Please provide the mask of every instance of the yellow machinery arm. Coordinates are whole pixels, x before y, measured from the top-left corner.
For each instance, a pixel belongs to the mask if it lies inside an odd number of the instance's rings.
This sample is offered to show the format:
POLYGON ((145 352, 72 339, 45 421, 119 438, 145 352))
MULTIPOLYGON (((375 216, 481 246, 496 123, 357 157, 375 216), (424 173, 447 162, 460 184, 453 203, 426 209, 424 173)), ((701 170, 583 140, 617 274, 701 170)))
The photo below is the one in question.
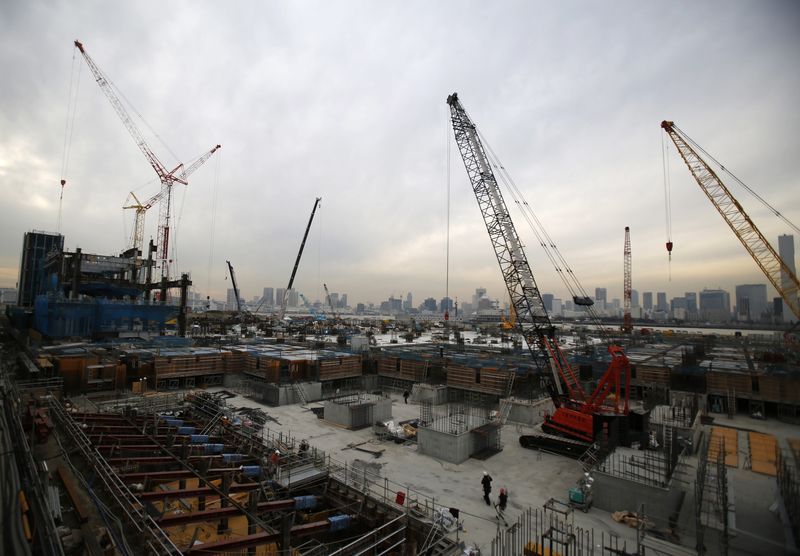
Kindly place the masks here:
POLYGON ((701 188, 773 286, 796 317, 800 320, 800 302, 797 297, 800 292, 800 284, 797 277, 786 264, 752 221, 740 204, 716 174, 691 146, 692 141, 671 121, 662 121, 661 126, 669 136, 694 177, 701 188))

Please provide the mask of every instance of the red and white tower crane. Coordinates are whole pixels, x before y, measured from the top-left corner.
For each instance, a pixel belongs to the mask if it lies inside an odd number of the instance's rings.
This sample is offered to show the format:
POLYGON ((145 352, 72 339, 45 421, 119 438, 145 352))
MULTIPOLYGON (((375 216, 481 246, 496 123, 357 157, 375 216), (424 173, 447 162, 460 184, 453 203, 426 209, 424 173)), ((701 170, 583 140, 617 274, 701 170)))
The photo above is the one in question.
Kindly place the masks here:
MULTIPOLYGON (((160 201, 157 241, 158 245, 157 256, 159 263, 162 278, 169 278, 169 259, 168 255, 172 196, 172 188, 175 183, 188 185, 187 176, 205 162, 221 146, 217 145, 188 168, 181 163, 171 170, 167 169, 150 147, 114 90, 114 86, 88 54, 80 41, 75 40, 74 44, 85 60, 98 84, 141 151, 145 156, 161 182, 161 192, 153 198, 151 204, 160 201)), ((142 247, 140 233, 134 226, 134 241, 139 240, 138 247, 142 247)), ((146 202, 137 212, 146 210, 146 202)))
POLYGON ((630 229, 626 225, 625 229, 624 254, 624 313, 622 331, 629 334, 633 329, 631 313, 632 281, 631 247, 630 240, 630 229))

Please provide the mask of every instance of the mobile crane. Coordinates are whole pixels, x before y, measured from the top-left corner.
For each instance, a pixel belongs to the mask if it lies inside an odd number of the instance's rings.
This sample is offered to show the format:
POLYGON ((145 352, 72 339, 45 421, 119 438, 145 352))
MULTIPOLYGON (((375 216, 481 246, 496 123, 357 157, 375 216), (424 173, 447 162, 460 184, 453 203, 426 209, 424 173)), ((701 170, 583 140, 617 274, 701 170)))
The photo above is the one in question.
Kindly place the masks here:
MULTIPOLYGON (((703 191, 795 316, 800 321, 800 286, 797 275, 791 270, 753 222, 738 201, 724 184, 716 173, 697 151, 703 150, 671 121, 664 120, 661 126, 670 138, 698 184, 703 191)), ((768 205, 772 212, 780 216, 779 212, 768 205)))
MULTIPOLYGON (((608 346, 612 361, 591 395, 584 390, 555 339, 555 329, 549 317, 526 256, 475 125, 468 116, 456 93, 447 97, 456 142, 466 169, 507 289, 516 318, 516 326, 525 340, 539 373, 545 381, 555 407, 553 415, 547 415, 542 425, 543 430, 569 439, 563 452, 573 455, 586 449, 596 438, 603 422, 602 416, 627 416, 629 411, 630 364, 622 348, 615 345, 608 346)), ((552 437, 536 436, 522 436, 519 442, 524 446, 529 447, 560 442, 552 437)), ((590 300, 581 298, 582 305, 590 305, 590 300)))

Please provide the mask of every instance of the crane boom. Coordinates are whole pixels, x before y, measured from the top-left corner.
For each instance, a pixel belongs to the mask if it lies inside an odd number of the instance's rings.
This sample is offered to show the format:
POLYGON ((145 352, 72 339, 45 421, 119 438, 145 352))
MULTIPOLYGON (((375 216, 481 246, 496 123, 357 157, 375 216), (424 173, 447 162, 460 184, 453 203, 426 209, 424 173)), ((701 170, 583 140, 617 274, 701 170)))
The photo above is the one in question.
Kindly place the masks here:
POLYGON ((669 136, 700 187, 767 278, 794 314, 800 320, 800 302, 798 298, 800 287, 797 276, 791 270, 753 222, 740 204, 714 171, 697 152, 692 146, 693 142, 671 121, 664 120, 660 125, 669 136))
POLYGON ((241 301, 238 287, 235 276, 234 270, 230 261, 226 261, 229 271, 230 276, 234 291, 234 295, 237 306, 237 312, 241 317, 242 310, 241 301))
POLYGON ((316 198, 308 221, 296 259, 289 281, 288 285, 282 297, 279 315, 279 321, 283 320, 286 308, 287 300, 289 292, 292 288, 295 277, 304 249, 310 229, 312 223, 317 209, 322 198, 316 198))
MULTIPOLYGON (((158 246, 158 255, 162 278, 168 278, 169 274, 169 247, 171 199, 172 186, 176 183, 188 185, 187 177, 221 146, 216 146, 200 160, 196 161, 189 169, 184 169, 182 162, 171 170, 167 170, 147 142, 115 91, 111 82, 85 50, 84 46, 79 40, 75 40, 74 45, 80 52, 90 69, 97 83, 111 104, 118 116, 157 175, 161 184, 158 232, 157 238, 158 246)), ((135 226, 134 234, 138 233, 135 226)), ((144 229, 142 224, 139 229, 144 229)))
POLYGON ((460 152, 501 270, 516 315, 517 325, 521 329, 539 370, 545 370, 548 352, 543 344, 544 338, 553 338, 554 330, 520 241, 474 124, 470 120, 457 96, 455 92, 446 99, 450 109, 455 139, 460 152))
POLYGON ((624 309, 623 324, 622 328, 623 332, 630 333, 633 329, 631 313, 632 281, 631 247, 630 240, 630 229, 626 225, 625 229, 624 252, 624 285, 623 289, 624 297, 624 309))
POLYGON ((545 377, 548 364, 554 379, 549 388, 556 410, 554 414, 546 417, 543 428, 588 442, 593 442, 599 421, 593 415, 609 408, 603 404, 614 393, 614 414, 629 413, 630 365, 621 347, 612 345, 608 348, 612 362, 589 397, 568 363, 555 338, 554 330, 521 243, 475 126, 464 109, 457 94, 453 93, 447 98, 456 141, 480 209, 516 315, 518 329, 522 332, 537 368, 545 377), (569 396, 562 395, 561 380, 565 383, 569 396))
MULTIPOLYGON (((122 103, 114 91, 110 81, 85 50, 83 45, 80 41, 75 40, 74 45, 79 50, 90 69, 96 81, 140 149, 161 180, 165 180, 171 175, 146 142, 141 132, 135 124, 122 103)), ((174 176, 171 177, 176 180, 175 181, 186 184, 174 176)))

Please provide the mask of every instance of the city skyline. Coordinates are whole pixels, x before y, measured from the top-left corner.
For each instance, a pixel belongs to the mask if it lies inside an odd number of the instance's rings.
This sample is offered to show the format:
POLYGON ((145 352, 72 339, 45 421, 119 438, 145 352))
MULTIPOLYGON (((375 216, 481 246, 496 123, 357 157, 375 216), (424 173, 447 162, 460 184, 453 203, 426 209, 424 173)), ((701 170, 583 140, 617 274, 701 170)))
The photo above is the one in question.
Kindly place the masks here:
MULTIPOLYGON (((267 284, 285 288, 314 198, 322 197, 294 288, 320 300, 322 284, 352 294, 351 303, 404 296, 469 299, 475 286, 485 286, 502 302, 504 284, 447 122, 446 96, 455 90, 588 292, 607 287, 609 299, 622 298, 623 227, 631 227, 634 289, 673 294, 720 287, 732 293, 736 285, 763 282, 760 271, 694 182, 673 148, 668 151, 674 247, 671 264, 667 258, 661 120, 669 118, 791 220, 800 221, 800 188, 796 187, 797 111, 800 77, 792 71, 799 45, 800 9, 792 3, 719 2, 652 5, 624 1, 613 9, 584 3, 481 5, 407 3, 401 6, 350 3, 273 6, 242 2, 219 16, 217 4, 197 2, 189 16, 175 7, 147 1, 116 6, 82 3, 45 5, 12 0, 0 6, 0 69, 7 78, 0 95, 0 182, 4 195, 0 232, 0 288, 17 284, 23 233, 32 230, 56 230, 60 218, 66 249, 101 254, 121 253, 130 234, 132 215, 120 208, 131 189, 144 199, 159 189, 152 171, 123 127, 72 46, 76 38, 159 135, 146 134, 164 163, 188 162, 218 142, 223 148, 175 192, 176 269, 191 273, 195 289, 224 300, 228 286, 225 260, 233 262, 241 291, 255 295, 267 284), (65 142, 69 83, 81 68, 73 129, 65 142), (68 181, 59 200, 61 177, 68 181), (507 32, 484 36, 489 28, 507 32)), ((558 277, 522 217, 511 211, 540 290, 565 298, 558 277)), ((733 191, 769 241, 791 232, 743 190, 733 191)), ((145 240, 154 235, 158 210, 147 213, 145 240)))

